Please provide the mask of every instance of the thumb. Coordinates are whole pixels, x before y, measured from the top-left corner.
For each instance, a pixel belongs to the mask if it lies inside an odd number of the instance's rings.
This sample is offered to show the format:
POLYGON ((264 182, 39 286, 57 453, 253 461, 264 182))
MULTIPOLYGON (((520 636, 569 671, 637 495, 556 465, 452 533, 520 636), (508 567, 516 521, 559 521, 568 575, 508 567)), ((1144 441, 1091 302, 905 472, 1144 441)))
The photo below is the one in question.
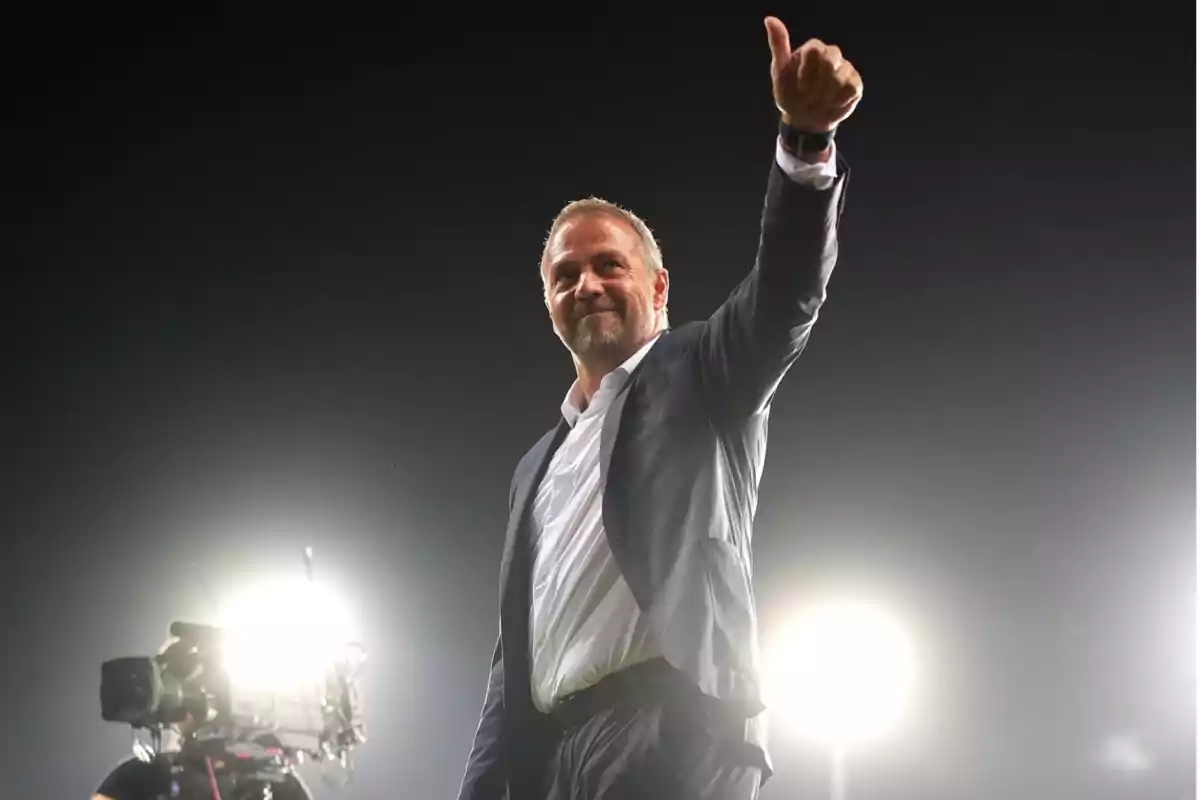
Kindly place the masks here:
POLYGON ((769 16, 764 19, 773 64, 781 64, 791 55, 791 49, 788 31, 782 22, 777 17, 769 16))

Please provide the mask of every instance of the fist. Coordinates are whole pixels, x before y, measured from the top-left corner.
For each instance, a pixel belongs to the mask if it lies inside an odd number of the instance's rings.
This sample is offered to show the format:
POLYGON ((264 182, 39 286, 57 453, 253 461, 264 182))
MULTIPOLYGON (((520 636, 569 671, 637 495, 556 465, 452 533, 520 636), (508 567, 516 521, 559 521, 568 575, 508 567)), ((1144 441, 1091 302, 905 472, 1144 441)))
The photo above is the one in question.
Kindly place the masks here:
POLYGON ((850 62, 844 59, 838 47, 811 39, 793 52, 787 29, 779 19, 767 16, 765 23, 771 54, 771 73, 774 98, 785 122, 804 133, 822 133, 830 131, 852 114, 863 95, 863 82, 858 72, 850 62))

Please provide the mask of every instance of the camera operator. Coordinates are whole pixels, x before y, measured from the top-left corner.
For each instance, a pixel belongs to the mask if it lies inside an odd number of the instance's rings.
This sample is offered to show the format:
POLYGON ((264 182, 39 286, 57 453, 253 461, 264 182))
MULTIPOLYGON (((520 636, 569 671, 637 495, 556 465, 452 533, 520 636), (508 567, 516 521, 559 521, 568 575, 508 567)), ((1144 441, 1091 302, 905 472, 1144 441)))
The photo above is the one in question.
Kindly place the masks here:
MULTIPOLYGON (((274 800, 312 800, 312 796, 302 781, 292 773, 282 781, 269 783, 269 793, 263 791, 268 783, 261 779, 241 778, 234 787, 234 771, 224 759, 208 757, 194 735, 200 727, 188 713, 183 720, 171 726, 178 736, 179 746, 178 751, 157 753, 151 762, 132 755, 112 770, 95 790, 91 800, 240 800, 244 798, 270 798, 274 800)), ((192 649, 173 636, 164 645, 157 658, 177 674, 186 674, 191 670, 192 649)))
POLYGON ((220 787, 229 783, 225 766, 220 762, 206 762, 203 756, 189 759, 187 751, 188 724, 180 724, 181 734, 184 738, 183 749, 177 754, 160 754, 151 762, 133 756, 123 761, 107 775, 96 790, 91 800, 226 800, 239 800, 244 797, 278 800, 313 800, 310 792, 296 775, 288 775, 282 782, 270 784, 270 794, 263 794, 264 781, 243 781, 235 793, 220 787), (213 770, 211 778, 207 768, 211 763, 213 770), (219 787, 214 791, 213 782, 219 787))

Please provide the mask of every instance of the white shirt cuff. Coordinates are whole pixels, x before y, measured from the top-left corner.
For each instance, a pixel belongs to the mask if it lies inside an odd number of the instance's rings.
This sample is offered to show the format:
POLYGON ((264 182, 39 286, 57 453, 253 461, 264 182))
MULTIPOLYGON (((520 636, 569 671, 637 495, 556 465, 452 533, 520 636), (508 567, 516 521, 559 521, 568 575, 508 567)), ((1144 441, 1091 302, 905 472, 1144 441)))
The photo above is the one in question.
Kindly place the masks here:
POLYGON ((828 161, 812 164, 808 163, 789 153, 783 147, 782 138, 777 138, 776 145, 776 160, 780 167, 789 178, 801 183, 807 183, 819 190, 824 190, 830 187, 836 179, 837 175, 836 156, 836 143, 830 142, 831 153, 828 161))

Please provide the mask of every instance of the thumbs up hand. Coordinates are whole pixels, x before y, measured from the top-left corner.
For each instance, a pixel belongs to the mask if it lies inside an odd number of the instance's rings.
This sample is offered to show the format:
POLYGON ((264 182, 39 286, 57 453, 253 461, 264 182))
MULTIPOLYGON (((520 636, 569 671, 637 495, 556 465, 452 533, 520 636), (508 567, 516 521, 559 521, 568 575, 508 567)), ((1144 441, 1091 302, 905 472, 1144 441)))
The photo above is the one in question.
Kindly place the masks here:
POLYGON ((805 133, 824 133, 832 130, 852 114, 863 95, 863 82, 856 68, 843 57, 840 48, 812 38, 793 52, 787 29, 779 19, 768 16, 764 21, 771 53, 771 73, 774 98, 784 122, 805 133))

